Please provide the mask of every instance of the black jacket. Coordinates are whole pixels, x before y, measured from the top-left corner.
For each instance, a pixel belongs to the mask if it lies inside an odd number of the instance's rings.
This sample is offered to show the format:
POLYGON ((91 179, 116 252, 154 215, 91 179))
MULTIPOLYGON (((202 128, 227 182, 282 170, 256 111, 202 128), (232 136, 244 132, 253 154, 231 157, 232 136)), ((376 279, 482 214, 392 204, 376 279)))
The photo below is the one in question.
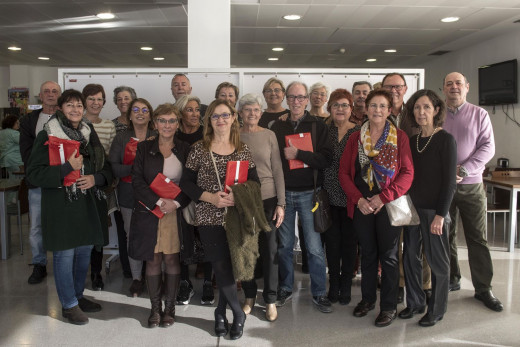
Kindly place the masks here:
POLYGON ((295 130, 289 116, 285 121, 279 120, 275 121, 271 128, 277 137, 285 180, 285 188, 289 191, 304 191, 313 189, 313 170, 317 168, 318 172, 317 186, 321 186, 323 181, 323 169, 329 167, 332 161, 333 150, 328 135, 328 129, 324 122, 317 119, 317 117, 311 115, 306 110, 303 117, 295 130), (307 168, 289 170, 289 161, 285 159, 284 150, 285 146, 285 136, 300 133, 312 133, 312 123, 316 124, 316 139, 314 139, 313 152, 301 150, 299 150, 296 159, 301 160, 310 167, 307 168))
MULTIPOLYGON (((42 112, 42 109, 32 111, 29 115, 23 116, 20 122, 20 139, 19 143, 20 151, 22 159, 26 173, 27 173, 29 158, 31 154, 34 142, 37 136, 36 132, 36 128, 40 113, 42 112)), ((29 188, 36 188, 36 186, 32 185, 26 177, 26 182, 29 188)))
MULTIPOLYGON (((157 241, 158 218, 144 207, 139 201, 145 204, 150 210, 154 209, 159 198, 159 196, 150 189, 149 186, 155 178, 158 173, 163 171, 164 158, 160 151, 158 137, 153 140, 144 141, 138 144, 137 149, 136 156, 132 170, 132 182, 134 193, 135 202, 131 221, 128 252, 130 257, 140 260, 153 260, 154 249, 157 241)), ((182 216, 182 208, 186 207, 190 201, 189 197, 182 192, 177 196, 176 200, 182 206, 177 211, 178 230, 181 247, 181 260, 191 257, 193 250, 193 227, 187 224, 182 216)), ((175 138, 173 152, 184 167, 189 151, 189 145, 175 138)))

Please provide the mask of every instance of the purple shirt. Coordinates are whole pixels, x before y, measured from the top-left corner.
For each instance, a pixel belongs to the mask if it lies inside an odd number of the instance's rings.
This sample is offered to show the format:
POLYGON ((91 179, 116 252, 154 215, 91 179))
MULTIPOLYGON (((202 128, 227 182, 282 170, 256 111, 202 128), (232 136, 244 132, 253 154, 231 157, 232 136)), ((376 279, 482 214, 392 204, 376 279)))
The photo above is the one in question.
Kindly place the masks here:
POLYGON ((482 175, 486 164, 493 158, 495 151, 495 146, 492 125, 487 111, 482 108, 466 102, 454 111, 447 109, 446 119, 443 128, 452 135, 453 135, 457 143, 457 165, 464 166, 469 175, 462 180, 461 184, 473 184, 482 182, 482 175))

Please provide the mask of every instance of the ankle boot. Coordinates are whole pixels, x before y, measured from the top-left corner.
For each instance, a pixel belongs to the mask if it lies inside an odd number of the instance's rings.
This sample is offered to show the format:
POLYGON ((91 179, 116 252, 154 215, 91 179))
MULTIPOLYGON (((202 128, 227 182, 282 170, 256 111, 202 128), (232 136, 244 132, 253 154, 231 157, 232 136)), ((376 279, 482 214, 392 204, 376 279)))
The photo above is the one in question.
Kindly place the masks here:
POLYGON ((252 310, 255 304, 256 298, 246 298, 243 307, 242 305, 242 309, 246 315, 251 313, 252 310))
POLYGON ((338 301, 340 289, 339 280, 339 276, 330 276, 330 273, 329 275, 329 288, 328 299, 329 299, 331 303, 335 303, 338 301))
POLYGON ((146 276, 147 287, 150 298, 151 304, 151 311, 150 315, 148 319, 148 327, 153 328, 159 326, 161 321, 161 315, 162 305, 161 296, 162 278, 162 274, 160 275, 146 276))
POLYGON ((164 292, 165 294, 165 304, 164 311, 161 322, 161 327, 168 327, 174 324, 175 312, 175 304, 180 281, 180 274, 173 275, 165 274, 165 282, 164 280, 165 288, 164 292))
POLYGON ((351 294, 352 278, 351 278, 349 273, 345 273, 347 274, 342 274, 340 278, 340 286, 339 303, 342 305, 347 305, 350 303, 351 299, 351 294))

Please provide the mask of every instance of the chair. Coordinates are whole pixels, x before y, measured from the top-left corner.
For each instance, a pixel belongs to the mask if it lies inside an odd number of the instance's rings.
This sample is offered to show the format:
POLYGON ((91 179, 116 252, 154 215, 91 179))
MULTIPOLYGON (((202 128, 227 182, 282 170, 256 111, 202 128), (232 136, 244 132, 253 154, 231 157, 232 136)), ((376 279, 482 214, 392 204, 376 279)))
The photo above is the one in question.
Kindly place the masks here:
POLYGON ((28 188, 25 182, 25 178, 21 180, 17 195, 17 199, 16 206, 11 205, 16 208, 11 208, 8 206, 7 210, 8 216, 17 215, 20 243, 20 251, 23 256, 23 240, 22 223, 21 216, 29 212, 28 192, 28 188))

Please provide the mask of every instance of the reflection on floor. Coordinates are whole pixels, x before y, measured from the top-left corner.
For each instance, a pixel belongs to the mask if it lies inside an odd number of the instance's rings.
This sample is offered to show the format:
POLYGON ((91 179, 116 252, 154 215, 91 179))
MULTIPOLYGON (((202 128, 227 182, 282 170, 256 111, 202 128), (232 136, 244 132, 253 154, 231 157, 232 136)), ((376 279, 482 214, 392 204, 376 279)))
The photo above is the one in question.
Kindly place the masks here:
MULTIPOLYGON (((431 328, 423 328, 417 325, 420 315, 410 320, 397 319, 391 326, 384 328, 375 328, 374 321, 379 309, 371 311, 366 317, 357 318, 352 315, 353 307, 361 299, 359 275, 354 281, 352 302, 347 306, 334 305, 335 311, 328 315, 317 311, 311 302, 309 275, 302 275, 297 265, 295 280, 295 293, 292 300, 279 310, 279 319, 272 323, 265 320, 261 295, 258 295, 258 304, 246 321, 244 335, 239 341, 213 337, 213 307, 199 305, 202 288, 201 280, 194 280, 196 294, 189 305, 177 307, 177 321, 171 328, 146 329, 146 323, 149 312, 149 301, 145 293, 141 298, 129 298, 127 294, 131 281, 123 278, 118 260, 114 263, 108 276, 104 276, 105 291, 95 292, 89 289, 91 284, 88 276, 86 295, 103 305, 102 312, 88 314, 91 322, 85 326, 75 326, 65 322, 61 316, 61 307, 56 294, 52 271, 52 257, 47 268, 49 275, 40 285, 30 285, 26 282, 32 268, 27 265, 31 258, 27 237, 28 226, 24 225, 26 253, 20 256, 16 227, 12 232, 11 258, 0 263, 0 346, 101 346, 155 346, 164 345, 187 346, 365 346, 426 346, 519 346, 520 298, 520 250, 513 254, 500 251, 492 251, 494 269, 493 292, 504 303, 504 311, 500 313, 493 312, 473 298, 473 289, 469 275, 467 251, 463 246, 459 248, 460 264, 463 276, 461 291, 450 293, 448 311, 443 321, 431 328)), ((464 245, 463 235, 459 235, 459 244, 464 245)), ((233 319, 228 309, 228 319, 233 319)), ((404 305, 399 305, 398 310, 404 309, 404 305)))

